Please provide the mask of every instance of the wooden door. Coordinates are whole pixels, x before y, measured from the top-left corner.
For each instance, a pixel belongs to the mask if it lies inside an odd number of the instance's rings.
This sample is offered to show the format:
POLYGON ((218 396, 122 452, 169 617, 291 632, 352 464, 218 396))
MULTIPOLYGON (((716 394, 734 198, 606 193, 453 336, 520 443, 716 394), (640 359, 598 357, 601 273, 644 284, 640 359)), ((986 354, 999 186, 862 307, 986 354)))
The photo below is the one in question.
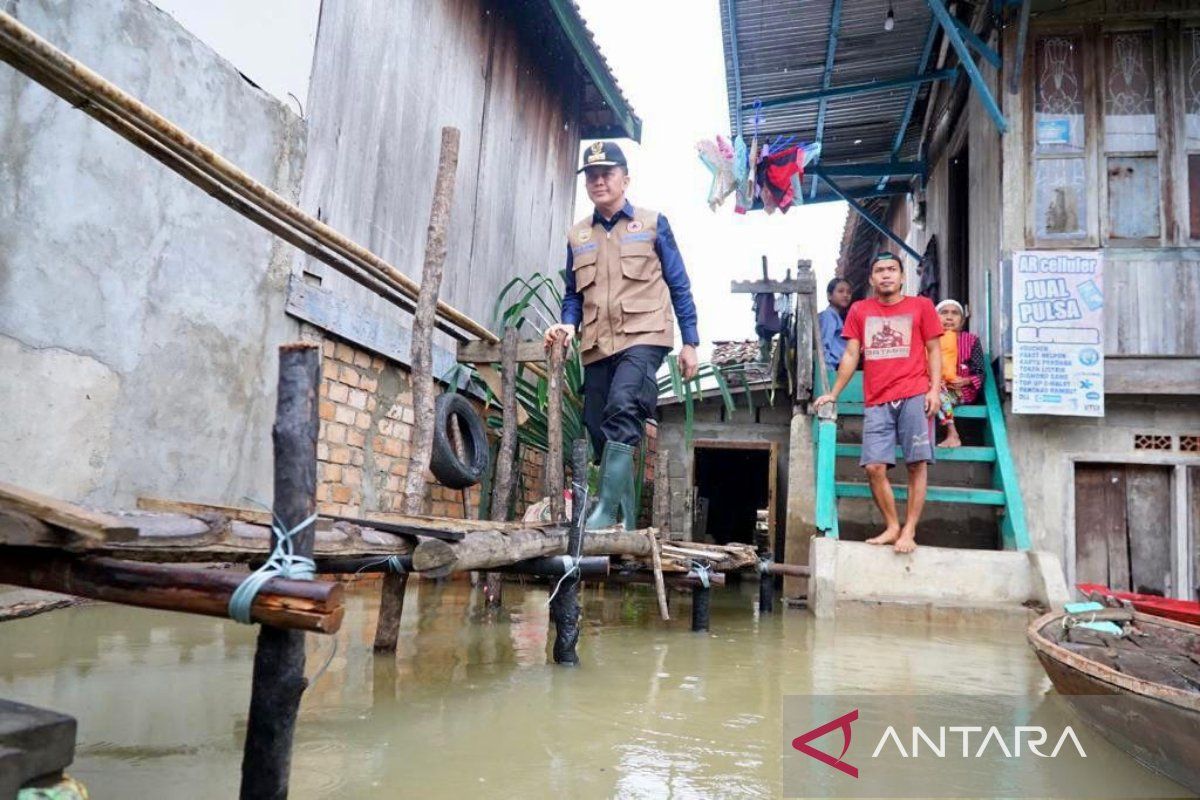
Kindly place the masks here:
POLYGON ((1075 505, 1076 581, 1103 584, 1115 590, 1167 595, 1173 591, 1171 564, 1172 523, 1171 504, 1171 467, 1112 464, 1077 464, 1075 474, 1075 505))
POLYGON ((1188 500, 1187 504, 1189 525, 1188 529, 1189 541, 1189 549, 1192 561, 1192 584, 1186 593, 1189 599, 1200 601, 1200 467, 1189 467, 1187 471, 1188 481, 1188 500))

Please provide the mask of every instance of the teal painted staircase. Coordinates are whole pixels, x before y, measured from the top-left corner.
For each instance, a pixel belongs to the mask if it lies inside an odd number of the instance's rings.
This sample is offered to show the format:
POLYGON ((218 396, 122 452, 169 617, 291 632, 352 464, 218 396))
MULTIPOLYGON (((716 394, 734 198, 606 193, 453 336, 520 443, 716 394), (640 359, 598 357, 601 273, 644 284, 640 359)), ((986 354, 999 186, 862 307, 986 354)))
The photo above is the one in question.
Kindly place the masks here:
MULTIPOLYGON (((979 505, 995 507, 1000 515, 1000 532, 1004 549, 1022 551, 1031 549, 1024 509, 1015 468, 1009 448, 1003 411, 993 372, 988 368, 984 382, 983 405, 959 406, 955 411, 956 419, 982 419, 984 428, 984 446, 936 449, 937 461, 983 463, 991 465, 992 486, 984 488, 929 485, 926 502, 979 505)), ((816 503, 815 516, 818 530, 831 538, 839 538, 838 501, 842 498, 871 498, 868 483, 837 480, 836 475, 837 460, 841 458, 857 460, 861 454, 861 445, 838 442, 838 416, 863 416, 862 372, 858 372, 842 393, 835 409, 831 406, 824 407, 814 419, 814 431, 816 474, 816 503)), ((896 499, 907 499, 907 486, 893 486, 896 499)), ((832 385, 834 379, 831 374, 828 385, 832 385)))

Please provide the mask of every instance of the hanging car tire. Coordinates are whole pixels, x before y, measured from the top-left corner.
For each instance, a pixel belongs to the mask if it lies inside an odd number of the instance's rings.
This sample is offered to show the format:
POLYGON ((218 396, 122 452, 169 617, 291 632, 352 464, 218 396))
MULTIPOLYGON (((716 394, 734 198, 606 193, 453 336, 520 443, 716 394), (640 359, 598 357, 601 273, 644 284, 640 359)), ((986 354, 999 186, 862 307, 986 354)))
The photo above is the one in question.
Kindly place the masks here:
POLYGON ((438 396, 435 403, 435 423, 430 465, 430 470, 442 485, 455 489, 461 489, 478 484, 488 468, 489 448, 483 420, 470 402, 463 396, 449 391, 438 396), (450 432, 451 418, 457 418, 462 432, 465 461, 458 456, 450 432))

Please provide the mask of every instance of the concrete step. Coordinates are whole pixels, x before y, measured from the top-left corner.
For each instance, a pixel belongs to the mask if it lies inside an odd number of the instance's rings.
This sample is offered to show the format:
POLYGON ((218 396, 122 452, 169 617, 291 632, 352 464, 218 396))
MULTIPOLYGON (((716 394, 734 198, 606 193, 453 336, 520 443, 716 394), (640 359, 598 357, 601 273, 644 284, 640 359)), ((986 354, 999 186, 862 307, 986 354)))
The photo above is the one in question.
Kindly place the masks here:
MULTIPOLYGON (((996 450, 992 447, 979 447, 964 446, 955 448, 935 447, 935 457, 937 461, 957 462, 995 463, 996 458, 996 450)), ((860 444, 838 443, 835 448, 837 457, 842 458, 860 458, 863 450, 860 444)), ((903 456, 903 451, 898 446, 895 450, 895 456, 899 461, 903 456)))
MULTIPOLYGON (((1005 506, 1005 494, 1002 490, 967 487, 929 486, 926 497, 927 501, 976 505, 1005 506)), ((836 481, 834 494, 838 497, 859 498, 872 498, 869 484, 845 481, 836 481)), ((897 500, 906 500, 908 496, 907 485, 893 485, 892 489, 897 500)))
POLYGON ((899 555, 890 547, 818 537, 811 542, 809 603, 817 617, 830 617, 856 606, 891 606, 930 613, 938 611, 1030 614, 1030 606, 1058 609, 1070 598, 1060 560, 1047 552, 990 551, 943 547, 920 546, 912 553, 899 555))

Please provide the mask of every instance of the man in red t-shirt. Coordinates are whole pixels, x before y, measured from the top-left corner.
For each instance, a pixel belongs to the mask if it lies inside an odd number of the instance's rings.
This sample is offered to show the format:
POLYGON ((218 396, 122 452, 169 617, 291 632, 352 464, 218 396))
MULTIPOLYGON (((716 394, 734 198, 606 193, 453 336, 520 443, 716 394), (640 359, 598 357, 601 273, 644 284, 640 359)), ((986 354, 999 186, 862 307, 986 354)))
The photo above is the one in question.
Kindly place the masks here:
POLYGON ((929 298, 903 296, 903 270, 897 255, 883 251, 872 262, 869 279, 876 296, 852 304, 841 334, 848 342, 831 392, 816 399, 815 408, 835 401, 857 369, 860 353, 864 357, 863 380, 865 405, 861 465, 865 468, 875 502, 885 519, 886 527, 881 534, 866 541, 870 544, 892 544, 897 553, 908 553, 916 548, 915 537, 926 494, 928 466, 934 459, 933 417, 939 407, 941 360, 939 338, 943 332, 938 314, 929 298), (908 501, 905 523, 901 527, 887 470, 895 464, 895 447, 900 446, 908 471, 908 501))

